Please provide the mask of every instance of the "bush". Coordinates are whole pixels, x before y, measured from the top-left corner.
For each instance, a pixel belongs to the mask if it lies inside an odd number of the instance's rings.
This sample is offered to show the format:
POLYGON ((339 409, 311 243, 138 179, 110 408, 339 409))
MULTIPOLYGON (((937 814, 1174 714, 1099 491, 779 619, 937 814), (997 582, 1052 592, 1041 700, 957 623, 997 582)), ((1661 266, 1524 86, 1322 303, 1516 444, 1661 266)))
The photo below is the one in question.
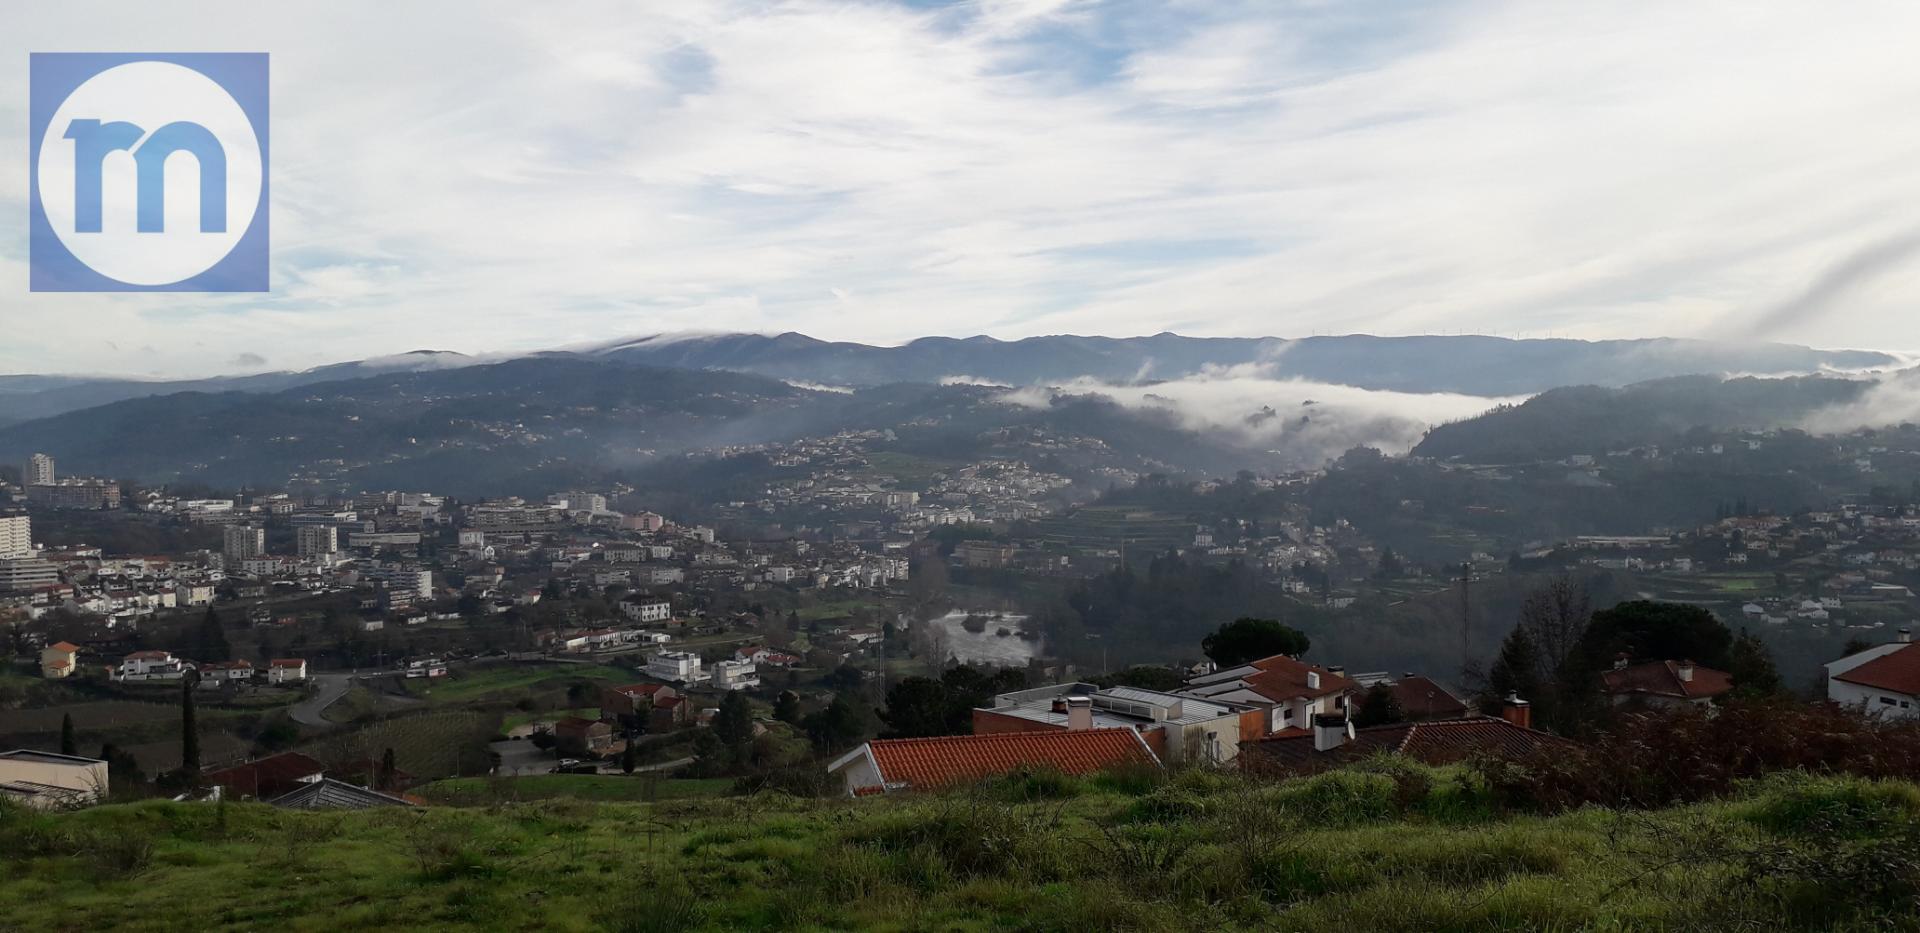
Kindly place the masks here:
POLYGON ((1712 711, 1696 708, 1628 713, 1585 745, 1554 746, 1519 758, 1486 758, 1474 763, 1478 773, 1501 805, 1554 813, 1587 805, 1652 808, 1728 795, 1743 781, 1782 771, 1908 778, 1920 776, 1920 721, 1882 721, 1846 709, 1770 700, 1743 700, 1712 711))

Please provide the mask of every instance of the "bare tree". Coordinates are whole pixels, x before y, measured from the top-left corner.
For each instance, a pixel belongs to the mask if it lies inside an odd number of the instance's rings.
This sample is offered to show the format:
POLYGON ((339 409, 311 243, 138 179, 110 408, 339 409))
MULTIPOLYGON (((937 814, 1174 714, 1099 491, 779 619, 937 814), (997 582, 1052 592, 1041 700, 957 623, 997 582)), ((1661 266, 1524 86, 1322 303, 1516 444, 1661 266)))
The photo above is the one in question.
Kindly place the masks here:
POLYGON ((1592 615, 1590 595, 1584 585, 1564 574, 1526 596, 1522 607, 1520 623, 1528 632, 1549 677, 1556 677, 1567 671, 1567 665, 1585 633, 1592 615))

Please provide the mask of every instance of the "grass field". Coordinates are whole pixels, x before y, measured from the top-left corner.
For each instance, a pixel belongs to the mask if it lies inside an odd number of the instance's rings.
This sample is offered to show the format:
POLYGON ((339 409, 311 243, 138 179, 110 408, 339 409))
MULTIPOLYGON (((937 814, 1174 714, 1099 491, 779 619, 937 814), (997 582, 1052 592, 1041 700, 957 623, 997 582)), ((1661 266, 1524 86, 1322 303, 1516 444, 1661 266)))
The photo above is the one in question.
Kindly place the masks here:
POLYGON ((639 676, 632 671, 603 665, 546 663, 542 664, 508 664, 457 669, 451 676, 434 682, 410 681, 406 683, 415 696, 437 703, 458 703, 471 701, 491 694, 538 687, 550 682, 559 684, 582 679, 613 684, 633 682, 639 676))
POLYGON ((642 775, 575 775, 557 774, 496 778, 449 778, 417 788, 412 792, 438 803, 469 806, 503 802, 532 801, 562 798, 607 802, 633 802, 723 796, 731 790, 734 780, 727 778, 703 779, 646 778, 642 775))
POLYGON ((1192 545, 1195 526, 1183 516, 1116 506, 1090 506, 1077 509, 1063 515, 1039 519, 1033 523, 1034 532, 1046 541, 1070 546, 1116 548, 1124 542, 1126 547, 1146 553, 1171 547, 1192 545))
POLYGON ((1462 771, 1379 765, 1273 784, 1205 772, 1075 779, 1034 775, 949 794, 853 800, 766 795, 639 804, 563 799, 493 805, 335 813, 285 812, 254 804, 194 805, 152 802, 49 815, 0 811, 0 923, 25 930, 558 930, 565 931, 778 930, 1573 930, 1912 929, 1920 874, 1910 853, 1920 819, 1920 786, 1789 775, 1749 785, 1732 800, 1669 810, 1627 813, 1591 808, 1556 817, 1502 815, 1462 771))

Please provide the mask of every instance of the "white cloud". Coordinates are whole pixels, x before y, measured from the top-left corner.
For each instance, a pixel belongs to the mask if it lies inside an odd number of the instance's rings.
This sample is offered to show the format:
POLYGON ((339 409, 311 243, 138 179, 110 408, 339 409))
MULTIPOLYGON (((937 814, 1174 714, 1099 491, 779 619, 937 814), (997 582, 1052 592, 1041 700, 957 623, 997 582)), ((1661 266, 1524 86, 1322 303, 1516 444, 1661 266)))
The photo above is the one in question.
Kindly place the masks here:
MULTIPOLYGON (((139 4, 83 1, 17 10, 0 41, 0 215, 24 219, 26 53, 62 49, 225 48, 273 53, 275 293, 265 296, 45 296, 25 292, 23 230, 0 228, 0 333, 0 369, 193 373, 256 349, 291 367, 429 346, 480 354, 605 341, 623 333, 800 329, 823 338, 891 342, 925 334, 1459 332, 1599 337, 1741 333, 1768 310, 1791 306, 1837 265, 1909 230, 1888 206, 1920 196, 1920 125, 1908 118, 1920 71, 1909 49, 1920 7, 1887 1, 1833 8, 1812 2, 1335 4, 992 0, 927 10, 877 2, 461 3, 139 4)), ((1920 264, 1894 263, 1769 329, 1768 337, 1830 345, 1920 348, 1920 324, 1905 312, 1920 283, 1920 264)))

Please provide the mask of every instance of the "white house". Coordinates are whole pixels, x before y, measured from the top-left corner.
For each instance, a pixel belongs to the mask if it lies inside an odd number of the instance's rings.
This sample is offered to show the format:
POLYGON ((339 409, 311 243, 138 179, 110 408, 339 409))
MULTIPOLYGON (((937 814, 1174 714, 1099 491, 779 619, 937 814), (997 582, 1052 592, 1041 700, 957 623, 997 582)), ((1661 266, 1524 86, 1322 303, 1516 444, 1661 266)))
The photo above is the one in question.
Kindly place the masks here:
POLYGON ((755 664, 750 661, 741 661, 727 660, 714 663, 712 671, 712 682, 714 687, 727 690, 743 690, 759 686, 760 682, 755 664))
POLYGON ((307 677, 307 666, 304 659, 271 659, 267 671, 267 679, 270 684, 279 684, 304 682, 307 677))
POLYGON ((647 674, 658 679, 678 683, 691 683, 707 679, 707 675, 703 670, 700 656, 694 653, 679 651, 662 651, 649 656, 646 667, 647 674))
POLYGON ((165 650, 142 650, 127 655, 113 674, 114 680, 136 682, 158 680, 178 680, 191 666, 186 662, 176 658, 165 650))
POLYGON ((216 687, 228 683, 241 683, 252 679, 254 672, 254 667, 249 661, 242 660, 215 662, 202 662, 199 667, 201 674, 201 687, 206 688, 216 687))
POLYGON ((642 623, 656 623, 670 621, 672 617, 672 604, 669 599, 658 597, 632 597, 621 602, 621 611, 626 618, 642 623))
POLYGON ((1912 643, 1910 630, 1902 628, 1894 643, 1877 646, 1826 664, 1829 699, 1834 702, 1859 708, 1871 714, 1892 717, 1920 717, 1920 649, 1912 643))

